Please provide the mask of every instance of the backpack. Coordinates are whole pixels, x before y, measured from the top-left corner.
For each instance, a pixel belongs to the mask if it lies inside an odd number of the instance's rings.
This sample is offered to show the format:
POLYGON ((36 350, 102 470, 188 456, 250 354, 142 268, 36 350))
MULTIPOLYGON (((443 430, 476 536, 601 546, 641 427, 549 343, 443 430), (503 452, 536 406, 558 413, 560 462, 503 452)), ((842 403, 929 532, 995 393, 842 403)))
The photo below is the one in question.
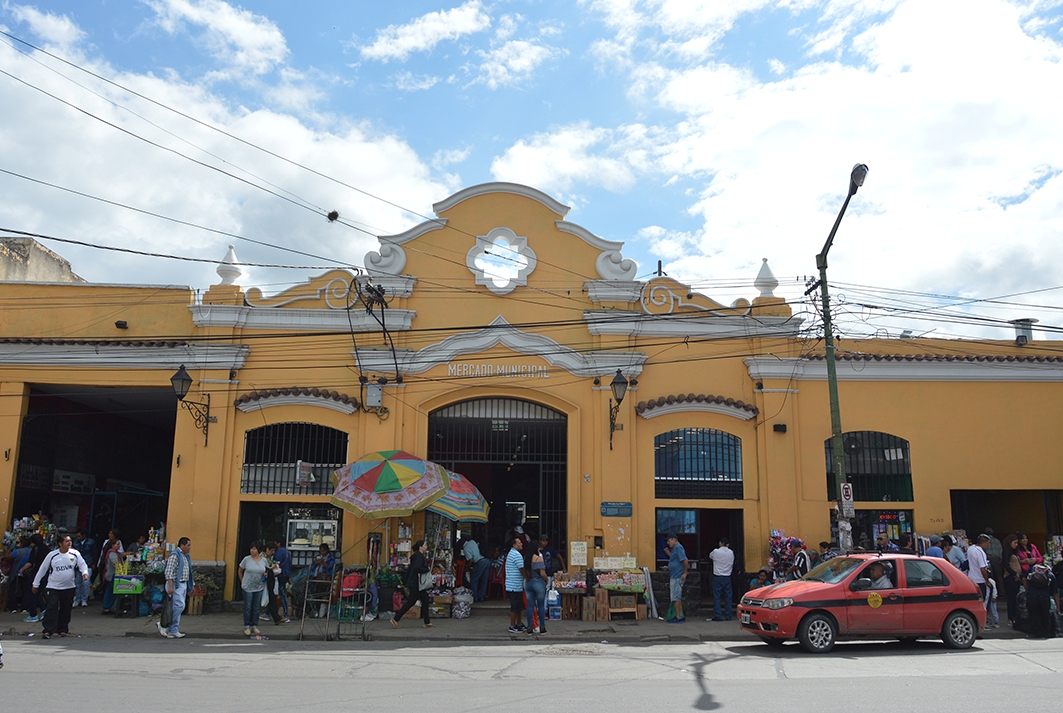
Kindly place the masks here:
POLYGON ((1049 589, 1050 585, 1049 577, 1045 571, 1037 569, 1035 569, 1028 575, 1028 585, 1041 589, 1049 589))
POLYGON ((961 571, 966 573, 969 572, 970 566, 969 561, 965 559, 965 560, 961 562, 959 568, 961 571))

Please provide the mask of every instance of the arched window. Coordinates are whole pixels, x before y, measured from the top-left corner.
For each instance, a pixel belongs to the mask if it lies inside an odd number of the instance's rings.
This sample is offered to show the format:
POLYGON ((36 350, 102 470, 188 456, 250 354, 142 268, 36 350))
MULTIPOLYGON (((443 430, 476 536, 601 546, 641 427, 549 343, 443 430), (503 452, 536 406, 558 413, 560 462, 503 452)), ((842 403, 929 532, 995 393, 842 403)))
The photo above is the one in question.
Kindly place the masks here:
MULTIPOLYGON (((909 502, 913 500, 912 475, 908 440, 889 434, 871 431, 843 433, 844 468, 847 480, 853 485, 854 499, 858 501, 894 501, 909 502)), ((825 443, 828 500, 836 499, 833 469, 833 457, 832 440, 828 438, 825 443)))
POLYGON ((672 431, 655 436, 655 497, 661 498, 704 499, 743 499, 741 452, 741 439, 731 434, 713 429, 689 428, 672 431))
POLYGON ((346 464, 348 441, 348 433, 316 424, 294 422, 264 426, 246 432, 241 492, 249 494, 275 494, 328 495, 334 491, 329 476, 336 469, 346 464))

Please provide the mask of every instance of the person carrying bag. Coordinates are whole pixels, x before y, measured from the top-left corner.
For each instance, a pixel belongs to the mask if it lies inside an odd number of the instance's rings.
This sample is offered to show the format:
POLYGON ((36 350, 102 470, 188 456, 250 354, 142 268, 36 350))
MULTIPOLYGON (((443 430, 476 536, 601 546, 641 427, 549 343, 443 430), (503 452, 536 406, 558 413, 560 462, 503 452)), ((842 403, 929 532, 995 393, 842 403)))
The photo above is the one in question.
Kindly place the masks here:
POLYGON ((412 607, 415 602, 420 602, 423 625, 427 629, 435 626, 430 621, 430 600, 428 592, 432 585, 431 568, 426 557, 427 545, 423 540, 418 540, 413 547, 414 552, 407 570, 405 583, 409 591, 406 601, 391 621, 394 628, 399 628, 399 622, 402 618, 412 607))

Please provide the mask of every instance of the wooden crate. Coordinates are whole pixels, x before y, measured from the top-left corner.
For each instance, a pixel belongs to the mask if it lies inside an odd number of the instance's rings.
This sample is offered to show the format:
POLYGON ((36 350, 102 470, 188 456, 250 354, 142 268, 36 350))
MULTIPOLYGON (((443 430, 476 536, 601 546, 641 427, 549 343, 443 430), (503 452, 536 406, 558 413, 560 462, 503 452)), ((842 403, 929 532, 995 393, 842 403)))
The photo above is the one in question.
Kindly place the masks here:
POLYGON ((562 619, 569 620, 581 620, 584 608, 584 597, 579 594, 561 594, 561 601, 562 619))
POLYGON ((203 596, 192 595, 189 599, 186 609, 185 615, 202 615, 203 611, 203 606, 205 597, 203 596))

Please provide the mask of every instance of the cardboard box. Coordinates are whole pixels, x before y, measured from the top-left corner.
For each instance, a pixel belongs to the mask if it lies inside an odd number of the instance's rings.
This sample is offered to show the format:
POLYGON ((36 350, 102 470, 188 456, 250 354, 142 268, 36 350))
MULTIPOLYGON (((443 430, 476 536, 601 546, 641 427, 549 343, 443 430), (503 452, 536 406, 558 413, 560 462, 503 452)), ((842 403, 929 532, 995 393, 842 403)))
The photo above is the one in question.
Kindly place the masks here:
POLYGON ((647 620, 648 613, 648 609, 647 605, 643 604, 637 604, 636 620, 647 620))
POLYGON ((609 597, 609 601, 608 604, 611 609, 617 609, 625 607, 624 601, 624 597, 615 595, 609 597))
POLYGON ((429 607, 429 613, 430 619, 433 618, 437 619, 442 618, 451 618, 451 605, 438 605, 434 604, 429 607))
POLYGON ((634 608, 636 605, 636 597, 633 595, 625 595, 621 597, 622 601, 621 608, 634 608))
POLYGON ((432 604, 435 605, 448 605, 448 606, 453 604, 453 595, 440 595, 431 597, 432 604))
POLYGON ((548 616, 550 620, 560 620, 562 617, 562 607, 558 606, 549 606, 548 609, 548 616))
POLYGON ((609 604, 609 590, 600 587, 595 589, 595 601, 597 607, 607 607, 609 604))
POLYGON ((596 607, 595 613, 596 615, 596 621, 609 621, 610 617, 610 611, 608 607, 596 607))
POLYGON ((593 611, 596 607, 596 600, 591 597, 582 597, 582 611, 593 611))
POLYGON ((587 622, 592 622, 596 621, 596 613, 594 608, 588 609, 585 608, 582 612, 582 621, 587 622))

